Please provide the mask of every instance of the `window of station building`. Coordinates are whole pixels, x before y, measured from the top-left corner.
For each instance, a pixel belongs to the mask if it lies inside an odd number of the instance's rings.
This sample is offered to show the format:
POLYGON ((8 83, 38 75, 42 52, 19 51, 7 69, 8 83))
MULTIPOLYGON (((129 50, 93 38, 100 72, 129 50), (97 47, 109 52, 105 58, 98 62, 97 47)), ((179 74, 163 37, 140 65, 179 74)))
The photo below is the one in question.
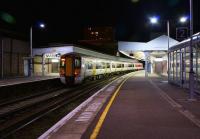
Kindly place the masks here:
POLYGON ((54 63, 58 63, 59 61, 59 59, 51 59, 51 62, 54 63))
POLYGON ((75 68, 80 68, 81 67, 81 63, 80 59, 77 59, 76 57, 75 62, 75 68))
POLYGON ((35 56, 34 57, 34 64, 42 64, 42 56, 37 55, 35 56))

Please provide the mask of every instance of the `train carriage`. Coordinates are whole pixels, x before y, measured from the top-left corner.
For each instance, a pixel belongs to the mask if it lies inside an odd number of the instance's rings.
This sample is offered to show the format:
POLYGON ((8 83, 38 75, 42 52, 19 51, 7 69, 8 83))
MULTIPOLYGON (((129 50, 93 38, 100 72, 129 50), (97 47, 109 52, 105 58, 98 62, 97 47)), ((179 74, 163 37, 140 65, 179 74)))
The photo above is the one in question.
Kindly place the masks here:
POLYGON ((119 73, 137 70, 143 69, 140 67, 143 67, 142 63, 135 63, 135 61, 129 59, 128 58, 129 62, 125 62, 125 58, 123 61, 118 60, 119 58, 112 56, 113 57, 108 59, 104 58, 101 58, 87 55, 76 53, 69 53, 61 56, 60 61, 60 78, 62 83, 70 85, 81 83, 84 79, 99 79, 106 76, 113 74, 119 74, 119 73), (135 64, 139 65, 137 66, 133 65, 135 64))

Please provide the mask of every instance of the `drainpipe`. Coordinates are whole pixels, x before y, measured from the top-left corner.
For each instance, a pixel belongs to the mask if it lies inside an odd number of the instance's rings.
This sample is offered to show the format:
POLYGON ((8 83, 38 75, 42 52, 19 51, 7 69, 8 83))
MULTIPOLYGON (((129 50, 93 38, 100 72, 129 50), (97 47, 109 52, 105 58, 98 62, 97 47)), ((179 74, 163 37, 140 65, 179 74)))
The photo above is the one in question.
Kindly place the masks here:
POLYGON ((4 52, 3 48, 4 46, 4 42, 2 38, 2 46, 1 59, 2 60, 1 63, 2 63, 1 70, 1 78, 5 77, 4 76, 4 70, 3 72, 4 68, 4 58, 3 60, 4 56, 3 54, 4 52))

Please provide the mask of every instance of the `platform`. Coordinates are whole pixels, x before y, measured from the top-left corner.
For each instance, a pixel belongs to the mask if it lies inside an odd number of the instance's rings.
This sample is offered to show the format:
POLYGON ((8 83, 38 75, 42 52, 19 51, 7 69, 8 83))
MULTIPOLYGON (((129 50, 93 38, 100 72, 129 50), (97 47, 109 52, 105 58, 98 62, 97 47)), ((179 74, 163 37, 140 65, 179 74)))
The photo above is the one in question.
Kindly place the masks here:
POLYGON ((132 73, 112 83, 100 91, 75 110, 60 121, 53 127, 43 134, 39 139, 49 138, 54 139, 69 139, 71 138, 76 139, 80 138, 85 139, 91 138, 92 139, 165 139, 200 139, 200 102, 198 96, 196 96, 197 100, 193 101, 189 100, 188 91, 173 85, 168 84, 165 77, 164 79, 156 75, 149 75, 146 79, 142 70, 138 72, 132 73))
POLYGON ((24 83, 36 82, 39 81, 52 79, 59 78, 59 75, 50 75, 46 76, 39 76, 25 77, 11 78, 5 79, 1 79, 0 82, 0 87, 6 86, 10 86, 24 83))

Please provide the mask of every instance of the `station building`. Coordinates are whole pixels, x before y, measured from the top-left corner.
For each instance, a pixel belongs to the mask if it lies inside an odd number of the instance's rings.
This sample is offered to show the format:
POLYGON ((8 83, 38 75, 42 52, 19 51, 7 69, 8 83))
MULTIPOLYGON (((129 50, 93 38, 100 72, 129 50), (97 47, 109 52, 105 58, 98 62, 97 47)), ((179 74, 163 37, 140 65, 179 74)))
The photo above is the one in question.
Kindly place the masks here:
POLYGON ((30 50, 29 43, 25 41, 8 37, 2 36, 4 37, 0 37, 0 74, 1 74, 0 78, 3 79, 1 78, 19 77, 24 76, 26 72, 25 69, 29 68, 28 67, 25 60, 29 55, 30 54, 30 50))
MULTIPOLYGON (((66 47, 66 50, 64 46, 58 47, 58 45, 54 46, 55 45, 49 46, 47 47, 49 48, 34 48, 33 51, 33 71, 35 76, 40 76, 44 75, 49 76, 53 75, 58 76, 59 74, 59 62, 60 56, 68 51, 68 47, 66 47)), ((72 46, 70 45, 65 45, 68 46, 72 46)))

